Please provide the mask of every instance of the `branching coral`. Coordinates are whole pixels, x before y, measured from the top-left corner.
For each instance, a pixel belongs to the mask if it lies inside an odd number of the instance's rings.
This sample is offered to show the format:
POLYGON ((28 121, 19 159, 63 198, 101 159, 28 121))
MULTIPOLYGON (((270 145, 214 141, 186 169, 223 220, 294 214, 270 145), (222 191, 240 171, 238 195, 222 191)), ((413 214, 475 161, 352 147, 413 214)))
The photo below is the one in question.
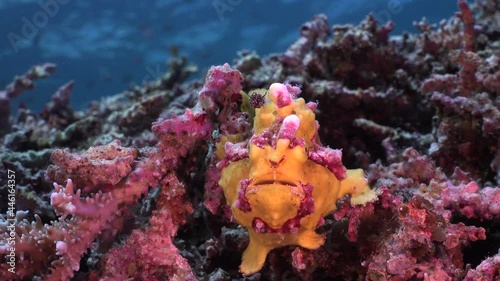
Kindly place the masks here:
POLYGON ((184 187, 173 174, 169 174, 162 181, 161 193, 158 204, 159 210, 154 212, 153 216, 150 219, 150 226, 146 231, 134 230, 124 246, 112 250, 102 259, 104 271, 101 280, 113 281, 111 280, 125 280, 130 278, 144 280, 180 280, 192 281, 197 280, 186 260, 179 254, 178 250, 173 243, 173 239, 177 232, 179 227, 187 221, 185 216, 192 213, 193 209, 186 201, 184 187))
MULTIPOLYGON (((9 272, 9 264, 0 263, 0 279, 86 280, 291 280, 495 280, 499 278, 500 196, 499 113, 498 0, 483 0, 471 5, 459 0, 459 14, 434 26, 424 20, 415 24, 421 33, 389 37, 393 23, 377 23, 371 15, 360 24, 329 27, 326 18, 320 15, 303 25, 299 40, 284 53, 260 58, 255 52, 243 51, 232 69, 228 64, 211 67, 204 83, 183 81, 195 68, 182 58, 171 59, 168 73, 154 81, 94 104, 86 111, 73 111, 68 104, 72 82, 63 85, 40 115, 20 107, 18 117, 2 116, 7 129, 0 136, 0 200, 7 199, 6 170, 16 171, 17 227, 13 232, 7 216, 0 215, 0 255, 10 254, 9 241, 16 237, 16 274, 9 272), (355 192, 341 187, 354 178, 357 186, 366 186, 361 175, 352 176, 345 167, 360 167, 365 169, 369 185, 380 191, 377 201, 357 206, 356 196, 341 197, 355 192), (327 180, 332 193, 323 198, 327 180), (242 272, 251 276, 242 277, 238 269, 243 254, 242 272), (281 241, 260 238, 286 238, 281 241)), ((0 95, 0 104, 8 107, 12 97, 32 86, 33 80, 53 71, 53 65, 46 65, 46 72, 29 72, 0 95)))
POLYGON ((34 83, 35 80, 49 77, 55 70, 56 66, 50 63, 47 63, 39 65, 33 66, 30 70, 23 75, 15 77, 13 82, 7 86, 5 90, 0 92, 0 112, 2 112, 0 119, 0 135, 5 134, 10 127, 10 104, 11 100, 18 96, 23 92, 27 90, 34 89, 35 86, 34 83))
POLYGON ((135 203, 151 187, 156 187, 168 172, 179 167, 181 158, 186 156, 205 139, 210 136, 211 128, 203 113, 194 113, 189 110, 183 115, 172 119, 156 121, 152 130, 160 141, 156 147, 142 149, 139 154, 136 149, 121 147, 119 142, 113 142, 107 145, 91 148, 86 153, 74 154, 57 149, 52 153, 55 165, 49 168, 48 178, 57 182, 66 177, 73 177, 81 185, 77 191, 69 178, 65 188, 55 183, 56 190, 51 197, 51 204, 61 217, 50 225, 42 226, 38 218, 38 223, 22 222, 27 227, 20 227, 17 232, 21 246, 16 248, 17 255, 24 258, 18 262, 21 268, 30 268, 30 271, 18 271, 16 275, 7 272, 7 268, 2 265, 2 275, 12 280, 18 280, 36 274, 45 276, 46 280, 67 280, 73 276, 73 271, 78 270, 81 257, 103 231, 113 231, 112 238, 120 228, 120 221, 128 206, 135 203), (46 256, 32 254, 30 248, 35 249, 38 242, 43 240, 46 247, 41 250, 46 256), (35 227, 39 227, 37 231, 29 231, 35 227), (50 265, 52 266, 47 273, 46 270, 50 265), (95 171, 102 171, 101 175, 95 171))

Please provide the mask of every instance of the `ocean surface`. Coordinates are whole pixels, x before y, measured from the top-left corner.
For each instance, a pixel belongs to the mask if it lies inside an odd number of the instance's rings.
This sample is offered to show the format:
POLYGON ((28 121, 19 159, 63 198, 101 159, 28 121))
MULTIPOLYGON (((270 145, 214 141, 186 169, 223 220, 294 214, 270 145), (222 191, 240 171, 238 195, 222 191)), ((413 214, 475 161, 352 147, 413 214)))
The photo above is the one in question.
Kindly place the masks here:
POLYGON ((274 52, 284 52, 291 43, 298 38, 300 25, 319 13, 327 14, 330 24, 357 24, 370 12, 382 23, 392 20, 397 24, 392 36, 406 31, 417 32, 412 23, 426 17, 428 21, 436 23, 450 16, 457 9, 455 0, 342 0, 316 1, 280 0, 273 1, 255 0, 213 0, 207 1, 181 0, 109 0, 91 1, 57 0, 38 1, 34 0, 1 0, 0 5, 0 15, 3 23, 0 27, 0 87, 5 87, 15 75, 24 73, 32 65, 45 62, 57 63, 57 71, 48 79, 37 82, 37 89, 24 93, 14 101, 14 110, 21 101, 34 111, 40 111, 58 87, 70 80, 76 81, 72 96, 72 105, 77 109, 86 108, 89 101, 126 90, 132 84, 141 84, 145 81, 153 80, 166 71, 166 62, 171 55, 186 55, 189 61, 198 65, 200 70, 192 78, 202 78, 209 66, 232 62, 238 50, 246 49, 255 50, 262 57, 274 52))

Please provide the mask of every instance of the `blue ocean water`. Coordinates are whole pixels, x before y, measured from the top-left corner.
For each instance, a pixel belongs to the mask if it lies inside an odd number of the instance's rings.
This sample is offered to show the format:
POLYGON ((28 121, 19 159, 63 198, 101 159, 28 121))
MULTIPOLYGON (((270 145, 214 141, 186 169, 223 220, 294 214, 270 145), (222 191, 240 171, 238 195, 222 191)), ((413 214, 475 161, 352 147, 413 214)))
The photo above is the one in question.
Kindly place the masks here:
POLYGON ((189 61, 198 65, 200 69, 195 78, 203 76, 211 65, 231 62, 239 49, 254 49, 262 56, 275 52, 284 52, 288 46, 298 38, 300 25, 320 12, 328 16, 330 24, 358 23, 371 11, 380 22, 391 20, 397 24, 393 36, 405 31, 417 32, 411 23, 425 17, 432 23, 451 16, 457 9, 455 0, 339 0, 317 1, 291 0, 198 0, 111 0, 89 1, 63 0, 0 0, 0 16, 2 20, 0 27, 0 88, 5 87, 15 75, 24 73, 32 64, 51 62, 58 64, 58 69, 49 79, 38 81, 36 90, 26 92, 16 99, 14 107, 22 102, 35 111, 40 111, 58 87, 70 80, 76 80, 72 96, 72 105, 78 109, 85 108, 89 101, 126 90, 131 83, 140 84, 146 80, 153 80, 166 70, 166 60, 175 52, 188 57, 189 61))

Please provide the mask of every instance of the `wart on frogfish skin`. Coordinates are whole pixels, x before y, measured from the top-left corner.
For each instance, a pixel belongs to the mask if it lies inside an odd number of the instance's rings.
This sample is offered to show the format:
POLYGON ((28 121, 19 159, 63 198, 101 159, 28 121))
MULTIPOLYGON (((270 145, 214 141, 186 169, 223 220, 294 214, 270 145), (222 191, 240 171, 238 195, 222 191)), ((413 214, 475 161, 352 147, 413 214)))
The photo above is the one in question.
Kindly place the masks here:
POLYGON ((347 194, 352 195, 351 204, 363 204, 376 198, 375 192, 370 189, 361 169, 346 170, 341 161, 341 151, 322 146, 319 142, 317 134, 317 123, 313 111, 316 107, 315 103, 305 103, 304 98, 297 98, 301 91, 298 87, 277 83, 270 86, 265 102, 255 109, 253 135, 247 143, 242 142, 234 144, 230 142, 221 147, 224 158, 221 162, 222 168, 219 184, 222 188, 227 202, 236 221, 248 229, 250 242, 243 254, 239 272, 245 275, 253 274, 263 267, 267 255, 272 249, 289 245, 297 245, 309 249, 316 249, 324 244, 325 237, 314 232, 324 217, 336 208, 336 201, 347 194))

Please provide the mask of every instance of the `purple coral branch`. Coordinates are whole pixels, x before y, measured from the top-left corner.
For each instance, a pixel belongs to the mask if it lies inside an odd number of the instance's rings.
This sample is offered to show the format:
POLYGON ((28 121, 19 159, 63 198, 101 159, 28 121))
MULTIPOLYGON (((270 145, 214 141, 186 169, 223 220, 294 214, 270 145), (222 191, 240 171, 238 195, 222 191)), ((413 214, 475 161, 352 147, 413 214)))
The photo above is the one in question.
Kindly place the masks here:
POLYGON ((197 280, 193 273, 190 265, 185 258, 181 256, 173 241, 180 226, 186 222, 186 216, 193 213, 193 209, 186 199, 184 185, 178 181, 174 174, 170 173, 162 179, 162 188, 158 202, 159 207, 157 211, 154 211, 150 221, 151 226, 144 231, 138 230, 134 230, 124 246, 111 250, 103 259, 103 280, 111 281, 132 279, 137 280, 180 280, 193 281, 197 280), (135 270, 129 270, 132 265, 135 270))
POLYGON ((479 218, 483 220, 491 220, 500 218, 500 188, 496 187, 485 187, 480 189, 476 182, 472 181, 466 184, 453 185, 451 182, 447 182, 443 183, 442 192, 442 203, 445 208, 454 210, 459 212, 468 218, 479 218))
POLYGON ((43 79, 48 77, 56 70, 56 65, 51 63, 47 63, 43 64, 34 66, 24 74, 20 76, 16 76, 11 84, 8 85, 4 91, 0 91, 0 135, 6 132, 10 128, 9 124, 11 101, 25 91, 33 89, 35 86, 34 81, 38 79, 43 79))
POLYGON ((469 270, 463 281, 489 280, 498 280, 500 273, 500 251, 492 257, 489 257, 484 260, 474 269, 469 270))
POLYGON ((301 26, 300 31, 301 36, 296 42, 291 45, 283 55, 281 59, 284 64, 290 67, 294 67, 301 64, 306 55, 312 46, 318 42, 324 41, 330 34, 331 30, 326 15, 321 14, 314 17, 311 21, 307 22, 301 26))
POLYGON ((458 6, 461 11, 456 15, 464 22, 464 29, 463 33, 464 39, 464 50, 467 51, 471 51, 471 52, 475 50, 475 46, 474 17, 470 8, 466 0, 458 0, 458 6))

